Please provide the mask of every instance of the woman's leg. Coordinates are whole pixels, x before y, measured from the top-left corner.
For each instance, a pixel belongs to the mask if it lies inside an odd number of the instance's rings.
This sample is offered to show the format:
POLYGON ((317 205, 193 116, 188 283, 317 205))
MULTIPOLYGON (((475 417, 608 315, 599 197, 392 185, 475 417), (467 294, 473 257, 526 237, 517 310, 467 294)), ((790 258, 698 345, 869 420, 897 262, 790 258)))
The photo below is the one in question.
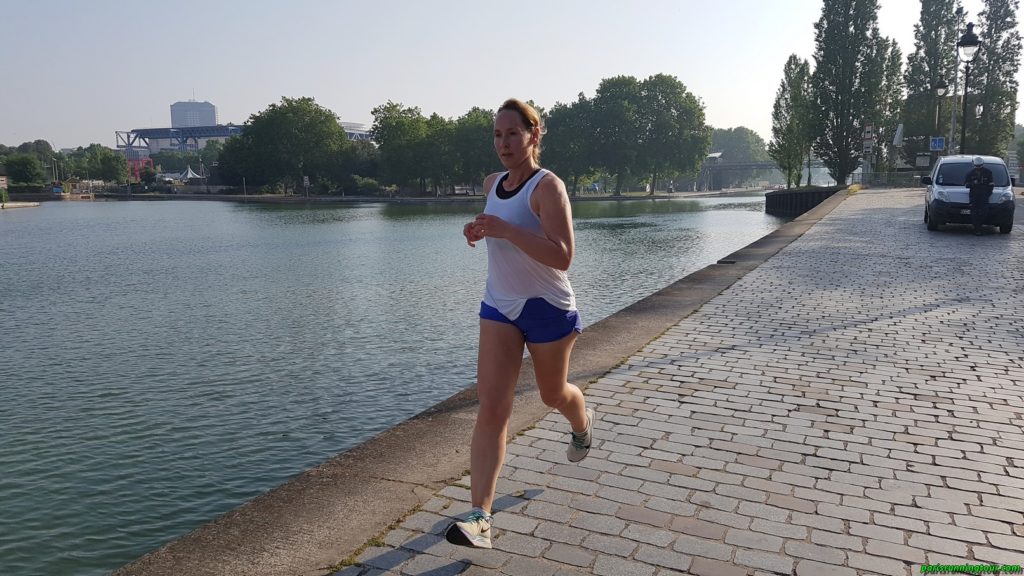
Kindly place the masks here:
POLYGON ((491 513, 497 480, 505 455, 507 432, 513 404, 514 392, 522 362, 524 341, 521 331, 513 325, 496 321, 481 319, 477 379, 477 390, 479 409, 471 446, 471 497, 473 506, 491 513))
POLYGON ((570 354, 578 334, 574 332, 560 340, 548 343, 526 343, 534 365, 537 383, 543 402, 548 406, 557 410, 567 418, 573 431, 581 433, 588 427, 584 395, 580 389, 567 381, 570 354))

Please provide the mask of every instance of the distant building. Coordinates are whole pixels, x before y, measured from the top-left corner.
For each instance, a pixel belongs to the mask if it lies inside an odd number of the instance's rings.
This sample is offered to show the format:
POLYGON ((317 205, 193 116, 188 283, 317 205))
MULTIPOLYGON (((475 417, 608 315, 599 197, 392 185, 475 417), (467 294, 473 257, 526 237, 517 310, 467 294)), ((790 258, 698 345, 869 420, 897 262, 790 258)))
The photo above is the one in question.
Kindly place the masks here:
POLYGON ((175 103, 170 106, 171 116, 171 128, 182 128, 202 126, 214 126, 218 124, 217 111, 216 106, 209 102, 199 102, 192 100, 188 101, 180 101, 175 103))
POLYGON ((371 137, 368 129, 365 124, 349 122, 340 122, 341 125, 350 141, 370 141, 371 137))
POLYGON ((2 165, 0 165, 0 189, 5 189, 9 187, 8 178, 5 167, 2 165))

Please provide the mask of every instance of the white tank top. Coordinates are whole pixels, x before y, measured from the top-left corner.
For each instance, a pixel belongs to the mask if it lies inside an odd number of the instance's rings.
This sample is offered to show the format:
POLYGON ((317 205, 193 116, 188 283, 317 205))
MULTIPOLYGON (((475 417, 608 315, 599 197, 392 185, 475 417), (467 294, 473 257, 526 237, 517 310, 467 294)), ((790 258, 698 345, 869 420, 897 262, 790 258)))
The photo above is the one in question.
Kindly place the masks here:
MULTIPOLYGON (((567 311, 576 310, 575 297, 566 272, 538 262, 507 240, 487 237, 486 242, 488 257, 488 273, 484 298, 485 303, 495 308, 508 318, 514 320, 519 317, 527 299, 542 298, 555 307, 567 311)), ((498 198, 497 191, 503 177, 496 178, 487 198, 484 214, 497 216, 508 222, 543 236, 541 222, 530 206, 530 199, 537 185, 549 171, 541 169, 523 185, 515 195, 507 199, 498 198)))

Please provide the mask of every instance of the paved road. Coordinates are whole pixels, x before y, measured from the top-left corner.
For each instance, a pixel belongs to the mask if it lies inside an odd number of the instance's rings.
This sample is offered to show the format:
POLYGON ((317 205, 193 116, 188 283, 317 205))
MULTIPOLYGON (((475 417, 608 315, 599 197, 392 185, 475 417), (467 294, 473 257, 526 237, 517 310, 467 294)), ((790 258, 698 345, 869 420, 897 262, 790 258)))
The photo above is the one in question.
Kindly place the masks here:
POLYGON ((450 517, 468 512, 468 477, 438 492, 423 508, 406 517, 338 575, 417 574, 463 574, 648 576, 689 573, 704 576, 919 574, 923 564, 1024 564, 1024 341, 1024 211, 1019 211, 1014 234, 974 237, 967 227, 934 232, 924 230, 921 190, 863 191, 850 197, 802 237, 586 389, 598 412, 595 449, 579 466, 564 462, 567 425, 555 412, 513 440, 500 483, 494 551, 475 551, 446 544, 441 534, 450 517))

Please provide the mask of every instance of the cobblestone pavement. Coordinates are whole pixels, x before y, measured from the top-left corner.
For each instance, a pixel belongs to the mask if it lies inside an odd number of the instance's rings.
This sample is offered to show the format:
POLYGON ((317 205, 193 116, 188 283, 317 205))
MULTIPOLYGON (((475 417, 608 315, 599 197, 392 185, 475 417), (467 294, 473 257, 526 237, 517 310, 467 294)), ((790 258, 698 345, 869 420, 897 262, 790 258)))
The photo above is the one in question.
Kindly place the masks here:
POLYGON ((510 443, 496 507, 494 550, 480 551, 451 546, 441 536, 450 518, 469 511, 468 477, 443 490, 357 558, 360 563, 336 573, 344 576, 388 574, 502 574, 532 576, 585 573, 611 576, 698 575, 919 575, 923 564, 1024 564, 1024 325, 1024 229, 1008 235, 973 236, 968 228, 925 231, 921 190, 861 191, 848 199, 802 237, 586 389, 598 413, 595 449, 579 466, 565 463, 568 424, 554 412, 510 443))

